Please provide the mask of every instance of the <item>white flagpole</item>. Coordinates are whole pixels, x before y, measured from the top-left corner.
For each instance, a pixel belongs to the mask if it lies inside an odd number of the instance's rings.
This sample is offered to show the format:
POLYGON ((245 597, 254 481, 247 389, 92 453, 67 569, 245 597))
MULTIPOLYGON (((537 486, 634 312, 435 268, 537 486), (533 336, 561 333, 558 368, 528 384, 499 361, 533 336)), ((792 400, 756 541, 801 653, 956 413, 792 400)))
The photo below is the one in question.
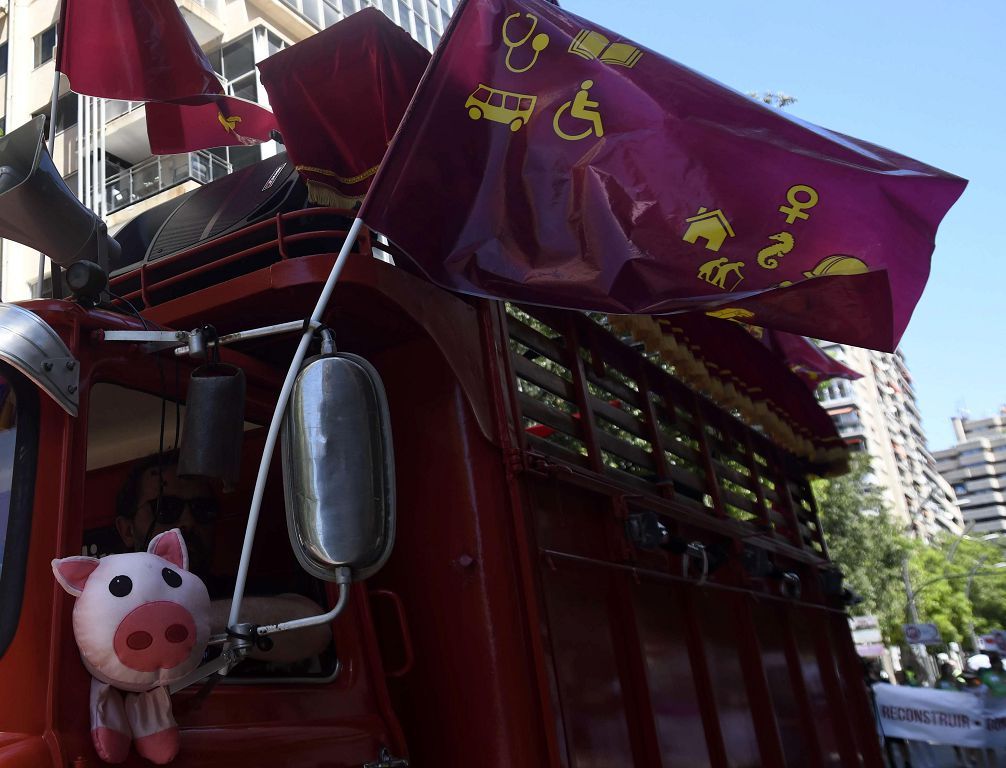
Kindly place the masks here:
POLYGON ((356 217, 329 275, 316 305, 305 328, 278 397, 263 451, 250 509, 227 627, 237 625, 248 573, 252 547, 265 488, 266 479, 285 412, 295 380, 305 357, 316 326, 320 323, 333 291, 363 225, 362 219, 356 217))
MULTIPOLYGON (((58 68, 58 60, 55 54, 59 49, 59 32, 57 24, 56 38, 54 47, 54 73, 49 120, 49 130, 47 146, 49 154, 53 157, 56 126, 58 99, 61 74, 58 68)), ((34 298, 42 298, 46 256, 39 251, 39 257, 37 281, 34 293, 34 298)), ((57 16, 61 10, 57 4, 57 16)))

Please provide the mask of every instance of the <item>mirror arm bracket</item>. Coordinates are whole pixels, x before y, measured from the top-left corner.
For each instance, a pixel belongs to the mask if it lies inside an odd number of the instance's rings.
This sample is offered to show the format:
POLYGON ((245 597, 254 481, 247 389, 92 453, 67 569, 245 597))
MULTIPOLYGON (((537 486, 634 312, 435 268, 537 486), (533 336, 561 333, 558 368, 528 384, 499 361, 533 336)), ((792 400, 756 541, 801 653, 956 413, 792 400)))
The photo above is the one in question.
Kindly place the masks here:
POLYGON ((264 636, 281 632, 329 623, 342 613, 348 601, 349 593, 349 585, 351 581, 351 570, 347 567, 340 567, 336 573, 336 582, 339 586, 339 597, 336 604, 328 613, 282 622, 276 624, 259 626, 256 630, 259 636, 264 636))

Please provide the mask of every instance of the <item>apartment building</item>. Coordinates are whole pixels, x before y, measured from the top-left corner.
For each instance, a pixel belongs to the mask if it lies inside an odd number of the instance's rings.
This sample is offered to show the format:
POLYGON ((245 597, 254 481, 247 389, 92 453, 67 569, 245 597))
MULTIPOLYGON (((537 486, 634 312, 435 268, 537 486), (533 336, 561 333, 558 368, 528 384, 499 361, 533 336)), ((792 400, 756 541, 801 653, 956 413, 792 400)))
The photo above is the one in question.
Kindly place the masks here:
MULTIPOLYGON (((273 142, 255 146, 228 147, 177 155, 151 156, 142 104, 80 96, 70 91, 65 76, 59 86, 53 158, 68 185, 83 203, 104 217, 112 233, 140 212, 282 150, 273 142)), ((268 97, 259 79, 256 63, 367 6, 377 7, 430 51, 438 44, 457 0, 176 0, 184 17, 230 94, 268 105, 268 97)), ((4 95, 0 117, 0 129, 12 130, 39 114, 49 116, 53 88, 58 0, 0 0, 0 90, 4 95)), ((0 295, 5 302, 29 298, 38 279, 38 253, 10 241, 3 241, 0 295)))
POLYGON ((935 452, 939 472, 953 488, 966 524, 976 533, 1006 533, 1006 407, 997 415, 989 418, 971 419, 965 416, 953 417, 953 425, 957 442, 955 446, 935 452))
POLYGON ((864 378, 854 381, 834 379, 819 389, 817 397, 832 417, 841 436, 853 450, 866 452, 870 456, 874 482, 882 488, 890 511, 909 533, 929 540, 942 530, 956 535, 963 532, 963 521, 953 489, 939 473, 936 461, 928 449, 910 373, 901 350, 891 354, 821 341, 822 348, 861 374, 864 378))

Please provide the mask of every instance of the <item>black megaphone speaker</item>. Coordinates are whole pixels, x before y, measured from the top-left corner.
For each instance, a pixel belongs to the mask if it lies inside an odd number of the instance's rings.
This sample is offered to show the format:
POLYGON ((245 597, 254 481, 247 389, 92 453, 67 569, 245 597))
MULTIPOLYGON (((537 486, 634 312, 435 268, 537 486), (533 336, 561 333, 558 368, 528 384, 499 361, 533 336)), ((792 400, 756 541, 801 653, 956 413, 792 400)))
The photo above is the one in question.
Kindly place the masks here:
POLYGON ((58 173, 44 143, 44 116, 39 116, 0 139, 0 236, 23 244, 44 253, 56 264, 65 268, 78 261, 85 260, 96 262, 107 271, 110 257, 115 259, 121 251, 119 244, 107 235, 107 226, 97 215, 79 202, 58 173))

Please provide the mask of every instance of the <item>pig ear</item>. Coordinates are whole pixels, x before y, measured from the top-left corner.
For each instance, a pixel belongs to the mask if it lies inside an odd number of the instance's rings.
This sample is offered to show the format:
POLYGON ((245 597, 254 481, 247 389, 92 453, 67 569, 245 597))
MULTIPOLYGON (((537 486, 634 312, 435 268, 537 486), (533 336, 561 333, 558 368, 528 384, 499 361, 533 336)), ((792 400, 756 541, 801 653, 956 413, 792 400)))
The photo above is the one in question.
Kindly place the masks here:
POLYGON ((59 559, 53 559, 51 565, 55 576, 60 585, 70 594, 74 596, 80 596, 88 578, 99 565, 99 560, 91 557, 76 556, 59 559))
POLYGON ((147 552, 162 557, 183 570, 188 570, 188 556, 184 540, 179 529, 175 528, 154 537, 148 545, 147 552))

